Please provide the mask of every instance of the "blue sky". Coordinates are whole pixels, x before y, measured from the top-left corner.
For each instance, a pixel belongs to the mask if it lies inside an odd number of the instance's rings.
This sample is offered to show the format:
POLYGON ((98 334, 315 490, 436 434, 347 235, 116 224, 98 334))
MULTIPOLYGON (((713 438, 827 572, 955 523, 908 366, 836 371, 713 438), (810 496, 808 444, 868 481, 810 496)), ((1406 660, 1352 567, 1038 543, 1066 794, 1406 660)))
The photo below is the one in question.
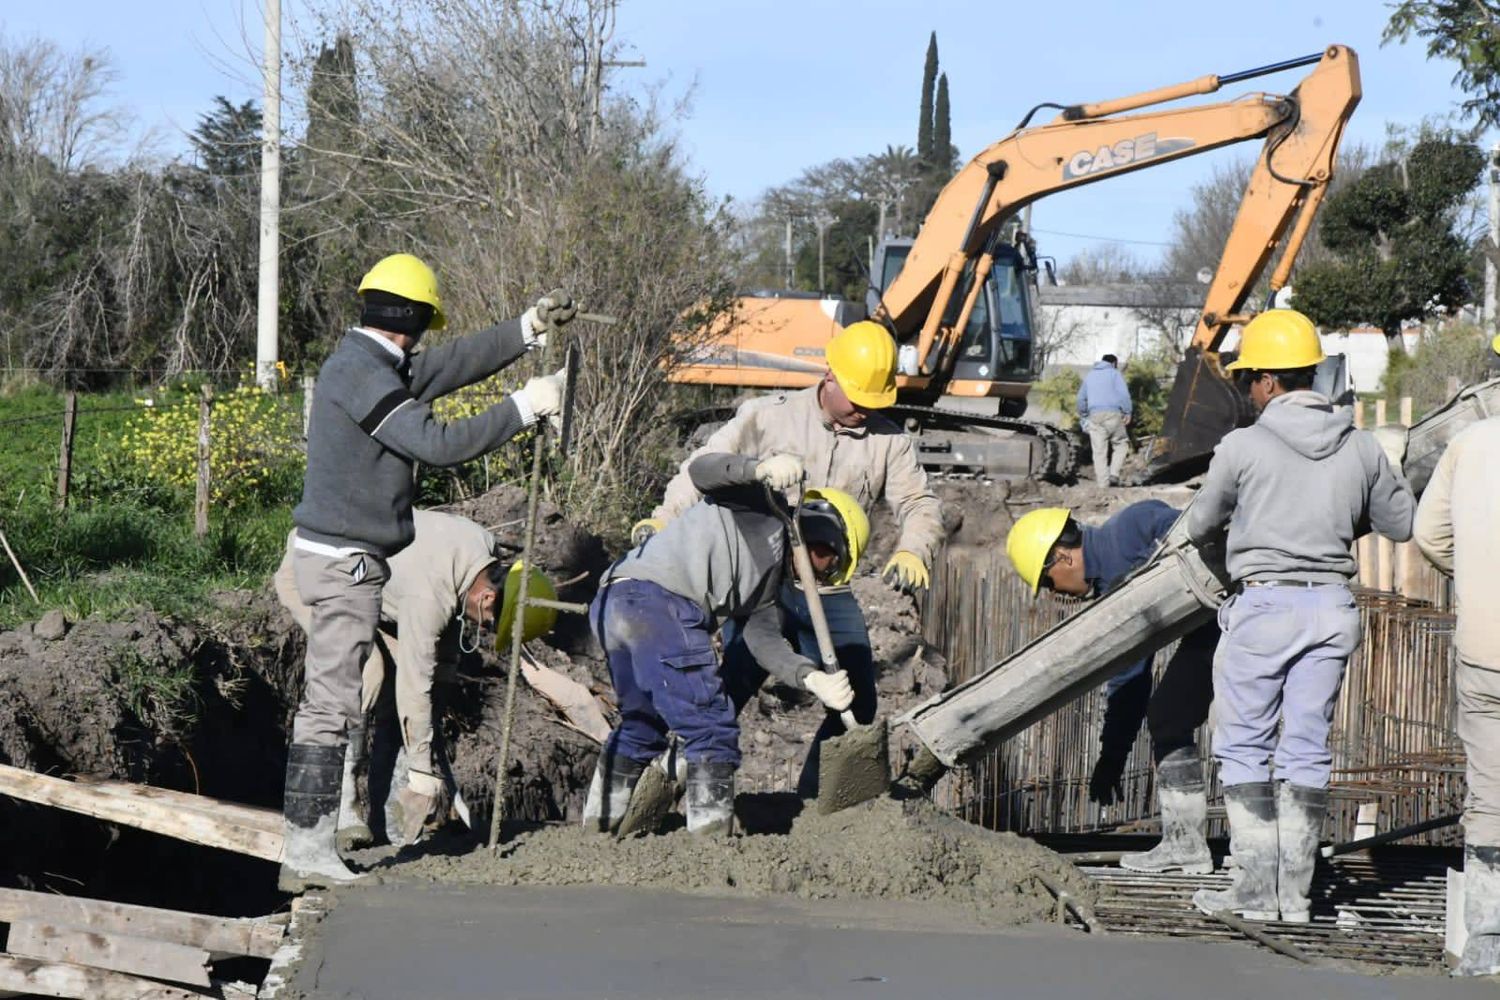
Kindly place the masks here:
MULTIPOLYGON (((689 115, 677 125, 685 149, 712 191, 743 201, 819 162, 915 142, 918 92, 928 32, 935 30, 953 97, 953 138, 964 158, 1003 136, 1033 103, 1099 100, 1212 73, 1223 74, 1319 50, 1331 41, 1349 44, 1360 54, 1364 96, 1345 138, 1379 145, 1389 123, 1416 124, 1426 115, 1450 113, 1460 96, 1451 86, 1452 64, 1426 61, 1420 42, 1381 47, 1378 39, 1389 14, 1382 0, 1257 0, 1248 4, 1177 0, 1075 0, 1065 3, 850 0, 623 0, 619 33, 630 57, 647 60, 647 68, 621 70, 620 86, 691 97, 689 115)), ((114 95, 143 125, 158 128, 167 151, 183 147, 181 135, 219 92, 240 100, 260 95, 253 64, 261 39, 259 3, 239 0, 60 0, 38 4, 11 0, 0 6, 0 27, 9 41, 41 35, 69 48, 84 45, 109 49, 119 73, 114 95)), ((1218 162, 1254 153, 1252 143, 1049 198, 1036 206, 1033 220, 1043 251, 1063 260, 1102 240, 1136 241, 1131 248, 1150 260, 1170 234, 1172 211, 1187 204, 1187 190, 1218 162)), ((1221 96, 1290 89, 1305 69, 1224 89, 1221 96)), ((282 0, 293 16, 302 0, 282 0)))

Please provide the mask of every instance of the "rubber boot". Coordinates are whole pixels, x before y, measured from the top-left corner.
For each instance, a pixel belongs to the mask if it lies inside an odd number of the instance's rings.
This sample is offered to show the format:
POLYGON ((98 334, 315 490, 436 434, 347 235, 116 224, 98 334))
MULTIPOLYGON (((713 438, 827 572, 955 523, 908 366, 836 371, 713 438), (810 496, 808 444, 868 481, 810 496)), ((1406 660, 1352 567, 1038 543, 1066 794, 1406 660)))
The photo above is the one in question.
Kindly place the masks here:
POLYGON ((337 853, 336 835, 345 748, 292 743, 289 750, 284 793, 285 832, 281 867, 278 885, 283 892, 302 892, 309 888, 329 888, 354 882, 361 877, 346 866, 337 853))
POLYGON ((348 746, 345 754, 337 831, 337 845, 340 853, 368 846, 373 842, 373 835, 368 823, 370 813, 366 779, 369 767, 369 753, 366 741, 366 727, 362 725, 348 729, 348 746))
POLYGON ((687 761, 686 800, 687 829, 692 833, 708 836, 728 836, 734 832, 735 773, 738 766, 728 762, 687 761))
POLYGON ((1464 919, 1468 937, 1458 964, 1451 974, 1456 977, 1480 976, 1500 974, 1500 847, 1467 844, 1465 848, 1464 891, 1464 919))
POLYGON ((1162 840, 1147 852, 1124 854, 1120 860, 1120 867, 1132 871, 1154 873, 1181 871, 1186 874, 1206 874, 1213 871, 1213 861, 1205 836, 1207 801, 1201 761, 1196 748, 1184 748, 1169 753, 1159 764, 1157 770, 1157 791, 1161 814, 1162 840))
POLYGON ((1266 921, 1278 919, 1279 907, 1277 884, 1279 858, 1275 787, 1268 781, 1225 786, 1225 803, 1230 826, 1231 848, 1240 866, 1230 887, 1227 891, 1199 890, 1193 896, 1194 905, 1202 912, 1211 914, 1227 910, 1249 919, 1266 921))
POLYGON ((1280 916, 1283 922, 1306 923, 1310 922, 1310 891, 1328 800, 1328 789, 1298 785, 1288 781, 1277 782, 1277 815, 1279 868, 1277 882, 1280 916))
POLYGON ((627 811, 632 794, 647 765, 607 751, 600 754, 584 803, 582 822, 586 830, 607 833, 615 833, 627 811))

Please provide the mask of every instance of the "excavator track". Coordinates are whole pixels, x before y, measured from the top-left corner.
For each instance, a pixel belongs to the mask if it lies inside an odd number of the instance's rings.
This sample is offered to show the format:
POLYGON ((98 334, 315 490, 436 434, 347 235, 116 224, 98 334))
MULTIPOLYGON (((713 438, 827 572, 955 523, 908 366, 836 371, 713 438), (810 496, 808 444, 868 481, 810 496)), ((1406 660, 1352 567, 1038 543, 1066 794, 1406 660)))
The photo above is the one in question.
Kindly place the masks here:
MULTIPOLYGON (((937 449, 923 447, 922 434, 924 430, 960 433, 977 429, 1010 431, 1026 435, 1040 446, 1027 456, 1027 468, 1021 471, 1029 478, 1065 483, 1075 480, 1083 443, 1076 433, 1045 422, 1005 416, 976 414, 945 408, 898 404, 880 411, 883 415, 913 431, 918 439, 919 458, 930 471, 945 473, 972 472, 982 475, 995 474, 980 460, 969 466, 957 462, 937 460, 937 449)), ((711 431, 734 415, 735 407, 716 406, 679 414, 674 420, 689 451, 703 442, 711 431)))
MULTIPOLYGON (((920 436, 925 431, 963 432, 977 429, 1010 431, 1029 436, 1041 446, 1031 454, 1027 477, 1061 483, 1072 481, 1076 476, 1082 448, 1081 439, 1073 432, 1049 423, 1016 417, 977 414, 945 408, 897 404, 881 411, 883 415, 902 423, 920 436)), ((950 471, 963 463, 937 459, 934 450, 919 448, 924 465, 931 469, 950 471)))

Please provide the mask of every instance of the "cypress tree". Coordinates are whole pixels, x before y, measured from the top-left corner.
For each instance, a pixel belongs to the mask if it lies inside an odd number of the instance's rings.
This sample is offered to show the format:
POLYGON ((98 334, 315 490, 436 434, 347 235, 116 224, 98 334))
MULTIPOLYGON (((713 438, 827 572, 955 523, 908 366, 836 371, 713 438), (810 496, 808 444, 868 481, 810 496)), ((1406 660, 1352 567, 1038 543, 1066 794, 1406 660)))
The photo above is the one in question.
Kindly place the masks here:
POLYGON ((948 81, 945 73, 940 76, 938 82, 934 116, 932 164, 945 174, 953 168, 954 150, 951 139, 950 103, 948 81))
POLYGON ((935 31, 930 34, 929 45, 927 49, 922 83, 920 116, 917 137, 917 154, 919 159, 928 163, 933 162, 933 147, 934 89, 938 74, 938 54, 935 31))

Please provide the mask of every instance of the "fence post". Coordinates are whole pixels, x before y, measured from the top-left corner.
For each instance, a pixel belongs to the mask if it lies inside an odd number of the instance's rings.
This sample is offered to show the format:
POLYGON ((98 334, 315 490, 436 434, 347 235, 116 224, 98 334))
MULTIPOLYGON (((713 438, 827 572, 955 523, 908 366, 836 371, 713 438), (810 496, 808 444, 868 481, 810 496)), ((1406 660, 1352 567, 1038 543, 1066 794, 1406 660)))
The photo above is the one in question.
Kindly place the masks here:
POLYGON ((197 480, 195 504, 195 536, 200 539, 206 536, 208 529, 208 514, 210 483, 210 445, 211 411, 214 392, 211 385, 205 384, 201 389, 197 445, 197 480))
MULTIPOLYGON (((1395 560, 1395 547, 1393 542, 1383 536, 1378 536, 1375 547, 1378 561, 1376 580, 1377 587, 1382 591, 1392 592, 1396 589, 1395 560)), ((1375 428, 1383 427, 1387 424, 1388 414, 1387 401, 1382 398, 1375 402, 1375 428)))
POLYGON ((315 388, 315 376, 303 376, 301 383, 303 395, 303 436, 306 441, 310 426, 315 388))
POLYGON ((57 485, 57 510, 63 510, 67 507, 70 484, 71 466, 77 406, 77 394, 75 390, 69 390, 65 396, 65 403, 57 485))

